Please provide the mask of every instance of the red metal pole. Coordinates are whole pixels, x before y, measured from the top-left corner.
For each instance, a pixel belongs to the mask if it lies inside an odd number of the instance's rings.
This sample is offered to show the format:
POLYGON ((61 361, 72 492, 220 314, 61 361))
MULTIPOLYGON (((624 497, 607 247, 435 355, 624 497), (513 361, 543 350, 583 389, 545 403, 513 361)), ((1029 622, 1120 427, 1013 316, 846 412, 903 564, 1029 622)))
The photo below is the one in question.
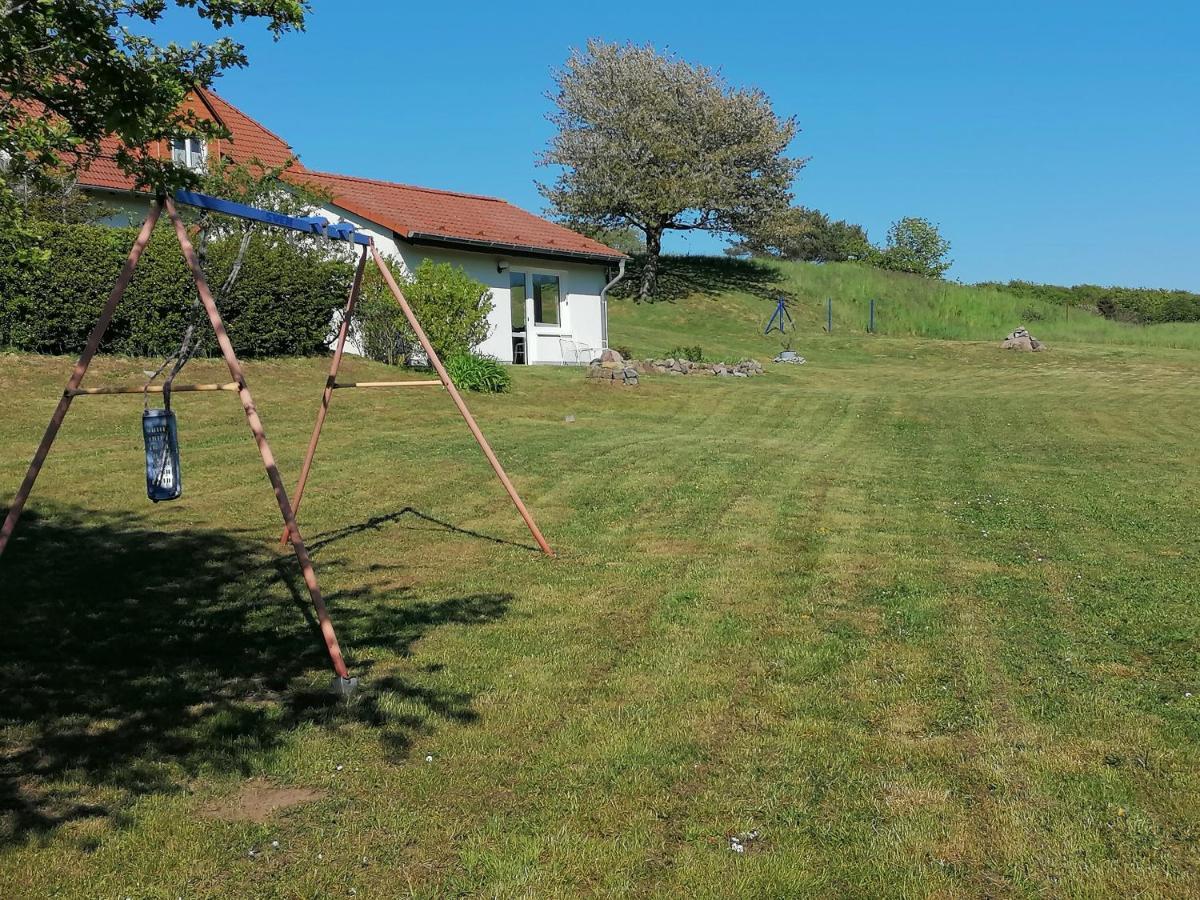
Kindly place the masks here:
MULTIPOLYGON (((347 303, 345 307, 326 384, 294 497, 293 504, 293 514, 298 517, 307 479, 314 459, 321 433, 328 410, 342 359, 351 319, 360 291, 367 258, 367 247, 364 246, 353 280, 347 303)), ((280 540, 281 545, 287 544, 290 531, 286 526, 280 540)))
POLYGON ((293 547, 320 623, 320 627, 334 670, 339 678, 348 680, 348 674, 335 633, 318 585, 312 563, 295 521, 292 509, 239 362, 237 358, 193 246, 171 199, 167 198, 165 202, 167 213, 173 225, 183 253, 191 272, 231 376, 238 386, 238 393, 273 489, 284 521, 292 537, 293 547))
POLYGON ((151 204, 149 213, 99 317, 88 338, 84 349, 74 368, 73 372, 53 414, 22 483, 9 507, 7 515, 0 529, 0 554, 2 554, 15 529, 23 509, 74 397, 74 391, 78 389, 107 329, 110 324, 116 308, 131 280, 135 269, 161 213, 161 205, 157 202, 151 204))
POLYGON ((483 452, 539 546, 546 555, 554 557, 554 551, 549 546, 483 434, 431 345, 423 329, 391 273, 377 247, 372 243, 371 248, 374 260, 391 292, 397 301, 441 381, 449 393, 483 452))

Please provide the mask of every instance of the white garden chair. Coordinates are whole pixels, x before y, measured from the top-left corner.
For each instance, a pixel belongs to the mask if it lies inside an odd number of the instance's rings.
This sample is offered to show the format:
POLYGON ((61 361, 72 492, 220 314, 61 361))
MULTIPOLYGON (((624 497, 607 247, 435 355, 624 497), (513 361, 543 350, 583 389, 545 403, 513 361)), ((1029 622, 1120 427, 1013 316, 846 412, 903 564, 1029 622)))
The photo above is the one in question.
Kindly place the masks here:
POLYGON ((594 359, 599 357, 602 351, 583 342, 577 341, 561 336, 559 340, 562 365, 586 366, 594 359))

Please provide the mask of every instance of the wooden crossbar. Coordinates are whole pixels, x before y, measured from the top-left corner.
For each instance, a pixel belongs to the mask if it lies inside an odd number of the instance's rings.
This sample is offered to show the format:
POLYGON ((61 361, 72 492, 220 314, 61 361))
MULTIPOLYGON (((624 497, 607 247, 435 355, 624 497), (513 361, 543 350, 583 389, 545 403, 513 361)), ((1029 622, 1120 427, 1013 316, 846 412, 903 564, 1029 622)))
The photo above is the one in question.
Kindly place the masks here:
POLYGON ((340 382, 332 384, 332 388, 367 388, 390 387, 435 386, 442 386, 441 380, 407 380, 402 381, 350 382, 340 382))
MULTIPOLYGON (((82 396, 149 393, 154 394, 162 394, 164 389, 162 385, 152 385, 148 387, 110 385, 90 388, 67 389, 66 393, 71 397, 82 396)), ((192 384, 172 386, 172 393, 187 392, 200 392, 223 391, 237 392, 240 386, 235 382, 218 384, 192 384)))

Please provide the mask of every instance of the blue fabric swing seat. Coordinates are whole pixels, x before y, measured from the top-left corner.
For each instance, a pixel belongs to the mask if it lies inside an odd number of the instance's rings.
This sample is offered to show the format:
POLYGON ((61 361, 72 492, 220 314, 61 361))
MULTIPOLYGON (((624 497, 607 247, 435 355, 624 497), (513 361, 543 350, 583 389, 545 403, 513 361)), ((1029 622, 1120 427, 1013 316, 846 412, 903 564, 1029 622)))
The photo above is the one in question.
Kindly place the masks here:
POLYGON ((168 408, 148 408, 143 411, 143 433, 145 448, 147 491, 148 498, 156 503, 178 499, 182 494, 182 486, 176 417, 173 411, 168 408))

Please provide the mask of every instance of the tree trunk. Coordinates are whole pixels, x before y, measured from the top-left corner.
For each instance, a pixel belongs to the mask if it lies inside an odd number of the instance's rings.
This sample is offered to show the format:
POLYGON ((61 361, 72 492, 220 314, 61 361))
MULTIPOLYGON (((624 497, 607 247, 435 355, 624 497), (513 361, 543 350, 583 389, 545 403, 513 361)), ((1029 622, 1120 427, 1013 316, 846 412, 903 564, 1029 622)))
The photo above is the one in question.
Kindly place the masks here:
POLYGON ((656 229, 646 229, 646 258, 643 269, 639 295, 639 300, 649 300, 657 286, 661 248, 662 228, 656 229))

